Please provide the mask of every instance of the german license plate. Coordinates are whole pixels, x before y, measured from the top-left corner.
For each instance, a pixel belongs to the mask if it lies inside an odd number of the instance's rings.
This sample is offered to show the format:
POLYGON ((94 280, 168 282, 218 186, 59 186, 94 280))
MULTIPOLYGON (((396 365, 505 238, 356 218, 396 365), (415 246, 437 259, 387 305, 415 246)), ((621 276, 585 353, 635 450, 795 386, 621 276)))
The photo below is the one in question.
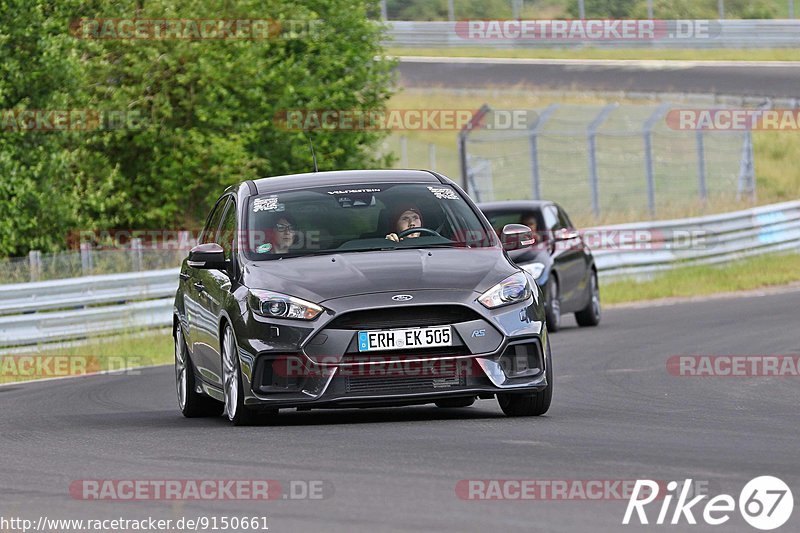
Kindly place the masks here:
POLYGON ((450 325, 441 327, 416 328, 362 331, 358 331, 358 346, 359 352, 386 350, 413 349, 452 346, 452 337, 450 325))

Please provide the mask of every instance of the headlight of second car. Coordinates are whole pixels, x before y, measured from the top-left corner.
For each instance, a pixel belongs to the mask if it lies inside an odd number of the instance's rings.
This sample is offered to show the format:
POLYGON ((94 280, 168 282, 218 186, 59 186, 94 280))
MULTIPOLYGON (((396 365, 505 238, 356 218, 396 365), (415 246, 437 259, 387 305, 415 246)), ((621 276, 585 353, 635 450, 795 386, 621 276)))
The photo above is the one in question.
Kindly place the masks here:
POLYGON ((545 264, 538 262, 527 264, 520 266, 529 273, 530 273, 532 277, 536 280, 540 278, 545 269, 545 264))
POLYGON ((249 305, 254 312, 264 317, 277 318, 282 318, 306 320, 313 320, 322 312, 323 308, 313 303, 294 297, 270 291, 253 289, 250 289, 248 297, 249 305))
POLYGON ((491 288, 479 297, 478 301, 487 308, 492 309, 524 301, 531 297, 532 292, 526 276, 523 272, 517 272, 491 288))

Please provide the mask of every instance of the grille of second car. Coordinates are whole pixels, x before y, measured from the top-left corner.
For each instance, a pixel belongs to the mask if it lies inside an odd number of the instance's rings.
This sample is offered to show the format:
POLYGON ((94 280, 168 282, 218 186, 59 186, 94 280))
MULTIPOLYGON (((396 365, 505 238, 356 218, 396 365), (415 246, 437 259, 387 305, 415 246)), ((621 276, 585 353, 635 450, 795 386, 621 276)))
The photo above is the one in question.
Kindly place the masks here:
POLYGON ((405 306, 355 311, 347 313, 333 320, 327 327, 333 329, 346 329, 351 330, 431 326, 452 324, 474 320, 481 318, 477 313, 467 307, 455 305, 439 305, 435 306, 405 306))

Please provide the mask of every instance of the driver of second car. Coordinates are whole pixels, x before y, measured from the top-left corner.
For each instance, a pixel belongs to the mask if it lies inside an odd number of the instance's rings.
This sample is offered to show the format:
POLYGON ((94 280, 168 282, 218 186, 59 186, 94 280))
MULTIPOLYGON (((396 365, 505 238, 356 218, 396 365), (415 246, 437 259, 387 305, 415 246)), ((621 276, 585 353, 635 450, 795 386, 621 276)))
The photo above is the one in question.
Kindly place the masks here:
POLYGON ((414 205, 408 205, 400 206, 394 210, 392 220, 394 221, 393 226, 394 232, 388 234, 385 238, 392 241, 397 242, 406 238, 415 238, 420 236, 420 233, 412 233, 401 237, 397 236, 404 231, 414 228, 419 228, 423 227, 423 218, 418 208, 414 205))

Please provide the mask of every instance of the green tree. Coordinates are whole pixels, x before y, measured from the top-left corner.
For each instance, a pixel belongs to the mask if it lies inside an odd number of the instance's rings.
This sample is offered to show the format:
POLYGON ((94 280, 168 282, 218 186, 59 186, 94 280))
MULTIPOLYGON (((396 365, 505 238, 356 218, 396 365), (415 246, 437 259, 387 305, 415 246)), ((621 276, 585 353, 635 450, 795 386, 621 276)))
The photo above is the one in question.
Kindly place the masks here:
MULTIPOLYGON (((197 227, 222 188, 240 180, 310 170, 312 161, 304 133, 282 129, 275 119, 285 109, 384 109, 393 87, 392 62, 383 58, 383 27, 367 20, 367 9, 375 7, 365 0, 272 0, 266 8, 261 1, 247 0, 233 4, 217 1, 159 0, 122 3, 109 0, 81 3, 68 1, 40 2, 32 8, 26 0, 0 0, 0 59, 9 74, 0 79, 0 109, 100 109, 106 116, 122 115, 122 127, 78 132, 0 132, 0 207, 13 214, 0 223, 0 254, 21 255, 31 248, 51 250, 64 246, 69 229, 158 228, 197 227), (70 34, 70 23, 80 18, 224 19, 272 19, 281 22, 285 32, 263 40, 156 40, 82 39, 70 34)), ((386 167, 391 161, 374 157, 375 146, 386 134, 374 131, 312 132, 321 169, 386 167)))

